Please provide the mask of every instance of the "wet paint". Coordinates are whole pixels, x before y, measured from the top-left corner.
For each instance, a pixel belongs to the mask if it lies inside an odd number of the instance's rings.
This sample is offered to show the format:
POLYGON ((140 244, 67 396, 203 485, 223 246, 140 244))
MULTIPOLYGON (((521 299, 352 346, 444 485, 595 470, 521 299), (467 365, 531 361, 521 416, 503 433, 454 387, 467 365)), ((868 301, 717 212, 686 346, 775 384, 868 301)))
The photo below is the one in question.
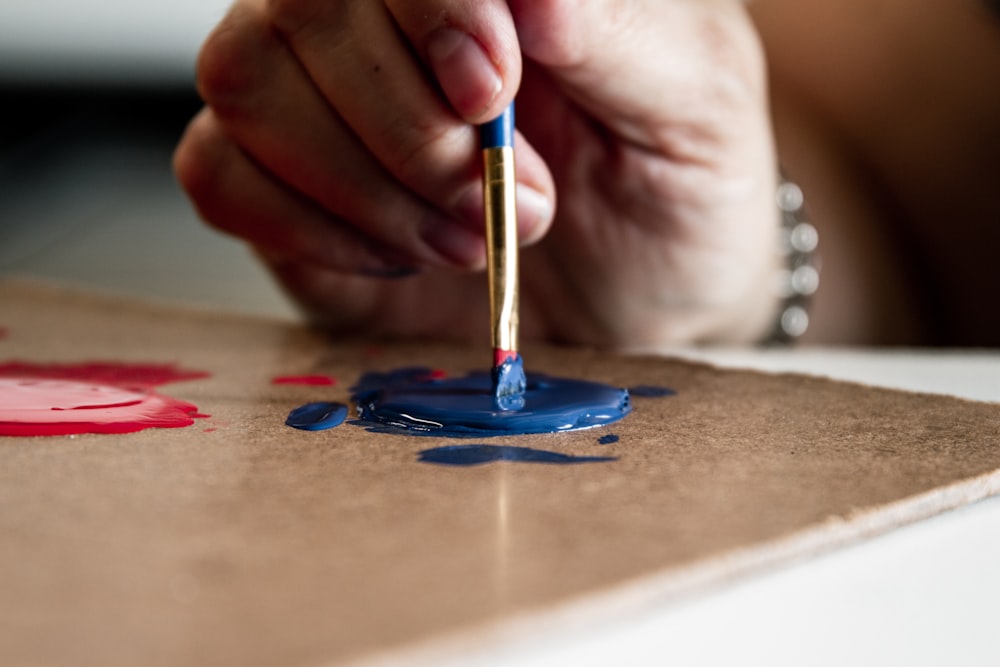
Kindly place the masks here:
POLYGON ((617 443, 620 439, 618 435, 614 434, 608 434, 603 436, 598 439, 599 444, 604 445, 608 445, 617 443))
POLYGON ((204 417, 193 404, 156 393, 152 389, 160 384, 208 377, 207 372, 180 370, 174 365, 95 362, 79 364, 39 364, 19 362, 0 363, 0 436, 71 435, 89 433, 129 433, 151 428, 176 428, 192 425, 195 419, 204 417))
POLYGON ((405 368, 392 373, 367 373, 353 389, 361 424, 380 432, 449 437, 473 437, 561 432, 605 425, 619 420, 630 412, 631 406, 627 390, 587 381, 561 378, 532 373, 526 374, 523 408, 516 410, 497 409, 491 373, 479 372, 456 378, 434 379, 425 368, 405 368))
POLYGON ((343 404, 331 402, 314 402, 302 406, 291 411, 286 420, 286 425, 302 430, 316 431, 329 429, 338 426, 344 422, 348 414, 348 407, 343 404))
POLYGON ((576 456, 555 452, 524 447, 476 444, 439 447, 421 451, 418 461, 441 465, 466 467, 503 461, 565 465, 615 461, 616 457, 594 456, 576 456))
POLYGON ((290 375, 276 377, 271 380, 272 385, 288 385, 311 386, 332 386, 336 384, 336 380, 330 376, 324 375, 290 375))
POLYGON ((98 361, 73 364, 50 363, 46 364, 27 362, 12 362, 0 363, 0 377, 11 378, 42 378, 68 380, 74 380, 134 389, 146 389, 164 384, 210 377, 209 373, 201 371, 183 370, 172 364, 146 364, 98 361))

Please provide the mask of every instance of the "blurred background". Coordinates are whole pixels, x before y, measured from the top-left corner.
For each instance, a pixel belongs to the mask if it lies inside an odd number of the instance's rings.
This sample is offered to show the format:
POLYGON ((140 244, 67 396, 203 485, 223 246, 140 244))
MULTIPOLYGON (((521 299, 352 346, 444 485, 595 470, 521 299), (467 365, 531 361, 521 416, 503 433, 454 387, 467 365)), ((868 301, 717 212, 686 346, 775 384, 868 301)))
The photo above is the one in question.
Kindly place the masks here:
POLYGON ((15 277, 232 309, 238 311, 292 318, 294 311, 242 244, 203 226, 174 179, 170 165, 172 150, 187 122, 200 106, 194 86, 194 66, 201 42, 226 11, 228 0, 88 0, 0 0, 0 102, 4 121, 0 126, 0 278, 15 277))

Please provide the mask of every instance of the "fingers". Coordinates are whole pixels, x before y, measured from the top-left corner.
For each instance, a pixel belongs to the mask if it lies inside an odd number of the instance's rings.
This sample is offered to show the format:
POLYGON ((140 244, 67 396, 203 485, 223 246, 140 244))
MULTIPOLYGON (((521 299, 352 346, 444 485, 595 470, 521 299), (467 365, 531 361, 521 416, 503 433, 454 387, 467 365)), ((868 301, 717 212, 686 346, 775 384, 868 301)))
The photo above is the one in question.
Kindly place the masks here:
POLYGON ((386 0, 386 5, 397 23, 429 69, 455 111, 469 123, 479 123, 496 117, 511 100, 519 85, 521 62, 517 38, 508 6, 505 2, 456 3, 439 0, 428 2, 414 2, 410 0, 386 0))
POLYGON ((482 238, 402 185, 385 170, 319 94, 292 55, 266 25, 263 14, 250 5, 237 5, 206 45, 199 63, 199 84, 202 94, 221 122, 226 132, 274 176, 313 200, 332 215, 351 224, 377 244, 393 247, 410 253, 417 265, 459 264, 472 265, 482 262, 482 238))
MULTIPOLYGON (((264 170, 344 226, 351 226, 376 251, 413 266, 482 266, 485 260, 479 159, 474 130, 459 118, 429 81, 388 11, 378 2, 317 2, 313 0, 278 0, 268 9, 261 0, 238 2, 204 47, 199 64, 199 88, 222 130, 264 170), (269 22, 273 15, 290 37, 281 39, 269 22)), ((548 170, 536 153, 522 139, 518 146, 521 236, 529 242, 543 235, 553 215, 554 188, 548 170)), ((214 220, 215 225, 235 227, 226 221, 214 220)), ((407 16, 412 31, 415 18, 407 16)))
POLYGON ((365 334, 368 338, 441 338, 472 339, 483 338, 485 331, 483 325, 489 319, 488 300, 483 299, 481 277, 447 271, 427 272, 399 281, 390 282, 329 271, 318 265, 301 262, 291 262, 264 256, 264 260, 276 278, 312 321, 326 330, 343 335, 365 334))
MULTIPOLYGON (((484 42, 463 30, 485 23, 504 24, 513 37, 511 20, 503 2, 465 3, 435 1, 398 3, 400 24, 384 3, 367 0, 320 2, 313 0, 271 0, 268 7, 273 24, 281 31, 299 61, 324 98, 388 173, 421 197, 452 212, 469 211, 479 176, 477 134, 469 122, 480 122, 498 113, 512 97, 516 80, 507 85, 502 96, 496 86, 509 74, 496 68, 497 55, 484 52, 488 43, 496 42, 501 31, 492 30, 494 36, 484 42), (420 60, 422 56, 450 77, 445 81, 434 81, 420 60), (473 110, 462 118, 439 91, 438 84, 461 105, 473 110)), ((539 161, 521 159, 521 182, 549 196, 551 188, 539 161)))
POLYGON ((351 226, 335 218, 305 198, 279 183, 258 167, 225 135, 211 110, 203 110, 190 124, 174 156, 174 167, 179 179, 188 192, 202 217, 221 230, 238 235, 253 245, 264 248, 269 255, 322 266, 330 270, 376 276, 395 276, 411 272, 412 258, 397 250, 374 245, 351 226))
POLYGON ((731 121, 765 98, 763 54, 741 3, 730 0, 631 0, 597 0, 584 3, 571 0, 509 0, 525 56, 544 66, 551 76, 579 104, 626 140, 657 151, 701 162, 700 149, 729 142, 732 134, 744 129, 731 121))

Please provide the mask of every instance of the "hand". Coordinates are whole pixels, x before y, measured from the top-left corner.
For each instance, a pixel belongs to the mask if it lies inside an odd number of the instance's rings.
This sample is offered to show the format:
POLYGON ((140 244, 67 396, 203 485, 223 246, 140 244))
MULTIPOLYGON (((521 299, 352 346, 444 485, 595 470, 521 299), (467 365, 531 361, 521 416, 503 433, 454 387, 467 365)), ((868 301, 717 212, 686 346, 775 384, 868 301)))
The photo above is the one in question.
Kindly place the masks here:
POLYGON ((208 105, 191 124, 175 155, 177 174, 207 222, 249 241, 313 318, 336 331, 384 336, 487 337, 489 329, 483 225, 476 124, 494 117, 518 94, 518 217, 522 243, 521 312, 522 336, 616 347, 707 340, 747 341, 762 337, 777 305, 770 292, 777 222, 773 198, 775 168, 760 47, 741 3, 734 0, 481 0, 239 0, 202 49, 198 85, 208 105))

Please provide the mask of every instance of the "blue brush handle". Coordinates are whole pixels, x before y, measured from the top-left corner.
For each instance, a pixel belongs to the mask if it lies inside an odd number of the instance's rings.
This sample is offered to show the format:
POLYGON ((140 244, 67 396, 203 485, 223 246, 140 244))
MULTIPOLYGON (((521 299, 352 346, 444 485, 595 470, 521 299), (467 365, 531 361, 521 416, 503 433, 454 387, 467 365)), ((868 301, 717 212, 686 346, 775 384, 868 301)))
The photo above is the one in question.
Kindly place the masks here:
POLYGON ((515 121, 514 105, 512 101, 499 117, 492 121, 480 125, 480 136, 481 148, 513 147, 514 141, 514 131, 515 121))

